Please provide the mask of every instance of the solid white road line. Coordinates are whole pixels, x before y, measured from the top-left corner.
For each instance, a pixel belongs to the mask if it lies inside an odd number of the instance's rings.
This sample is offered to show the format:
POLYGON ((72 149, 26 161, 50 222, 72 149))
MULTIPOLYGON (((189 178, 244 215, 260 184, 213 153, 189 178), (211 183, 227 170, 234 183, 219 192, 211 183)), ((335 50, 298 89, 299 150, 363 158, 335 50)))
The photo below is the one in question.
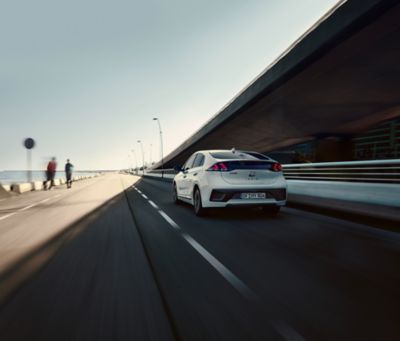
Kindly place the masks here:
POLYGON ((53 198, 53 199, 57 198, 61 196, 61 193, 50 198, 47 198, 36 203, 31 204, 25 207, 19 209, 14 212, 11 213, 4 216, 0 217, 0 221, 12 216, 19 212, 21 212, 29 209, 38 205, 39 204, 46 202, 53 198))
POLYGON ((19 211, 24 211, 37 205, 39 203, 34 203, 36 204, 32 204, 18 210, 19 211))
POLYGON ((15 212, 8 214, 4 216, 0 217, 0 221, 7 218, 16 214, 16 212, 15 212))

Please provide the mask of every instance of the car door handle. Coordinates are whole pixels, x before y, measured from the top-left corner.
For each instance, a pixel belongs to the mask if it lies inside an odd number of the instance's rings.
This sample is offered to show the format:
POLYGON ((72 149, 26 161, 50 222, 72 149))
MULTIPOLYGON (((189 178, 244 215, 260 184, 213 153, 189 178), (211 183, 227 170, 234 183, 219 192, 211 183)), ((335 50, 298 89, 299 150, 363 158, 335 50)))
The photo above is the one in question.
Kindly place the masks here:
POLYGON ((197 176, 198 173, 194 173, 193 176, 197 176))

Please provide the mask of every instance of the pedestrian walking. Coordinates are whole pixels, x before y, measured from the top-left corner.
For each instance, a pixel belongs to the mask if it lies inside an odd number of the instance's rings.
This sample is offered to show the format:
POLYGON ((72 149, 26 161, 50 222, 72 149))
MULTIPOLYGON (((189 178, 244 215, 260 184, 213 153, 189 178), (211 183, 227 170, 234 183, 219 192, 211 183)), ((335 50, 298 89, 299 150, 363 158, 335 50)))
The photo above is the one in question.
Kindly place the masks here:
POLYGON ((47 186, 50 181, 50 185, 48 189, 51 189, 54 185, 54 180, 56 172, 57 165, 55 157, 52 157, 47 166, 46 175, 46 180, 44 183, 44 190, 47 190, 47 186))
POLYGON ((71 164, 69 159, 67 159, 67 163, 65 164, 65 168, 66 180, 67 188, 71 188, 72 186, 72 179, 73 165, 71 164))

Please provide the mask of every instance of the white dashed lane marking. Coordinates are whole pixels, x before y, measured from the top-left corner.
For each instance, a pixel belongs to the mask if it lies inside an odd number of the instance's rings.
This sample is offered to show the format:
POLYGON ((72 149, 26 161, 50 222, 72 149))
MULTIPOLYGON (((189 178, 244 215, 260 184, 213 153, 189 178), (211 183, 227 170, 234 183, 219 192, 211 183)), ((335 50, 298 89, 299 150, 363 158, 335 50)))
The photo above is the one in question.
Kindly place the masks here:
POLYGON ((173 219, 170 218, 164 211, 160 210, 158 211, 161 216, 175 229, 177 230, 181 230, 180 229, 179 225, 174 222, 173 219))
MULTIPOLYGON (((161 216, 180 234, 182 238, 192 246, 205 260, 241 294, 248 299, 254 301, 258 299, 257 295, 242 281, 217 259, 210 253, 206 249, 187 233, 183 232, 180 226, 162 210, 151 200, 138 189, 133 186, 133 187, 152 207, 156 209, 161 216)), ((272 326, 282 337, 285 341, 305 341, 305 339, 294 329, 285 322, 280 320, 276 321, 271 321, 272 326)))
POLYGON ((153 206, 155 209, 159 209, 159 208, 153 201, 149 200, 148 201, 152 207, 153 206))
MULTIPOLYGON (((146 197, 151 206, 157 209, 158 213, 176 230, 179 231, 184 240, 188 242, 213 268, 219 273, 237 290, 244 296, 250 299, 255 299, 257 298, 256 294, 252 292, 250 288, 249 288, 236 276, 226 267, 211 254, 207 250, 188 234, 183 232, 178 224, 171 218, 152 201, 146 197)), ((146 195, 141 194, 143 198, 146 195)))
POLYGON ((212 265, 232 286, 244 296, 249 299, 254 300, 258 297, 236 276, 227 268, 211 254, 201 245, 189 235, 186 233, 182 233, 182 237, 201 255, 206 259, 208 263, 212 265))

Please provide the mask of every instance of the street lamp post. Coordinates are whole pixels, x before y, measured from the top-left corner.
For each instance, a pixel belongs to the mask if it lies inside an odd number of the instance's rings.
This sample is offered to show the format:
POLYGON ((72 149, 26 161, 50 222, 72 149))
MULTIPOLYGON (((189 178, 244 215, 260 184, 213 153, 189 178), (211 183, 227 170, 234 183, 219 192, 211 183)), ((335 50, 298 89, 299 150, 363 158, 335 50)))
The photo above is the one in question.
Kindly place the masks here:
POLYGON ((160 145, 161 159, 162 177, 163 179, 164 171, 163 154, 163 144, 162 131, 160 122, 159 118, 156 117, 152 119, 156 121, 157 121, 159 129, 160 139, 160 145))
POLYGON ((149 157, 150 155, 149 160, 150 166, 151 168, 152 162, 152 144, 150 144, 149 149, 149 157))
POLYGON ((136 154, 134 149, 131 150, 131 151, 134 157, 135 163, 135 171, 137 175, 137 167, 138 169, 136 154))
POLYGON ((128 160, 129 162, 128 167, 128 171, 129 175, 131 173, 131 169, 133 169, 133 166, 132 157, 129 153, 128 155, 128 160))
POLYGON ((144 154, 143 145, 141 140, 136 141, 139 143, 141 147, 142 157, 142 162, 143 176, 145 171, 144 168, 145 167, 144 154))

